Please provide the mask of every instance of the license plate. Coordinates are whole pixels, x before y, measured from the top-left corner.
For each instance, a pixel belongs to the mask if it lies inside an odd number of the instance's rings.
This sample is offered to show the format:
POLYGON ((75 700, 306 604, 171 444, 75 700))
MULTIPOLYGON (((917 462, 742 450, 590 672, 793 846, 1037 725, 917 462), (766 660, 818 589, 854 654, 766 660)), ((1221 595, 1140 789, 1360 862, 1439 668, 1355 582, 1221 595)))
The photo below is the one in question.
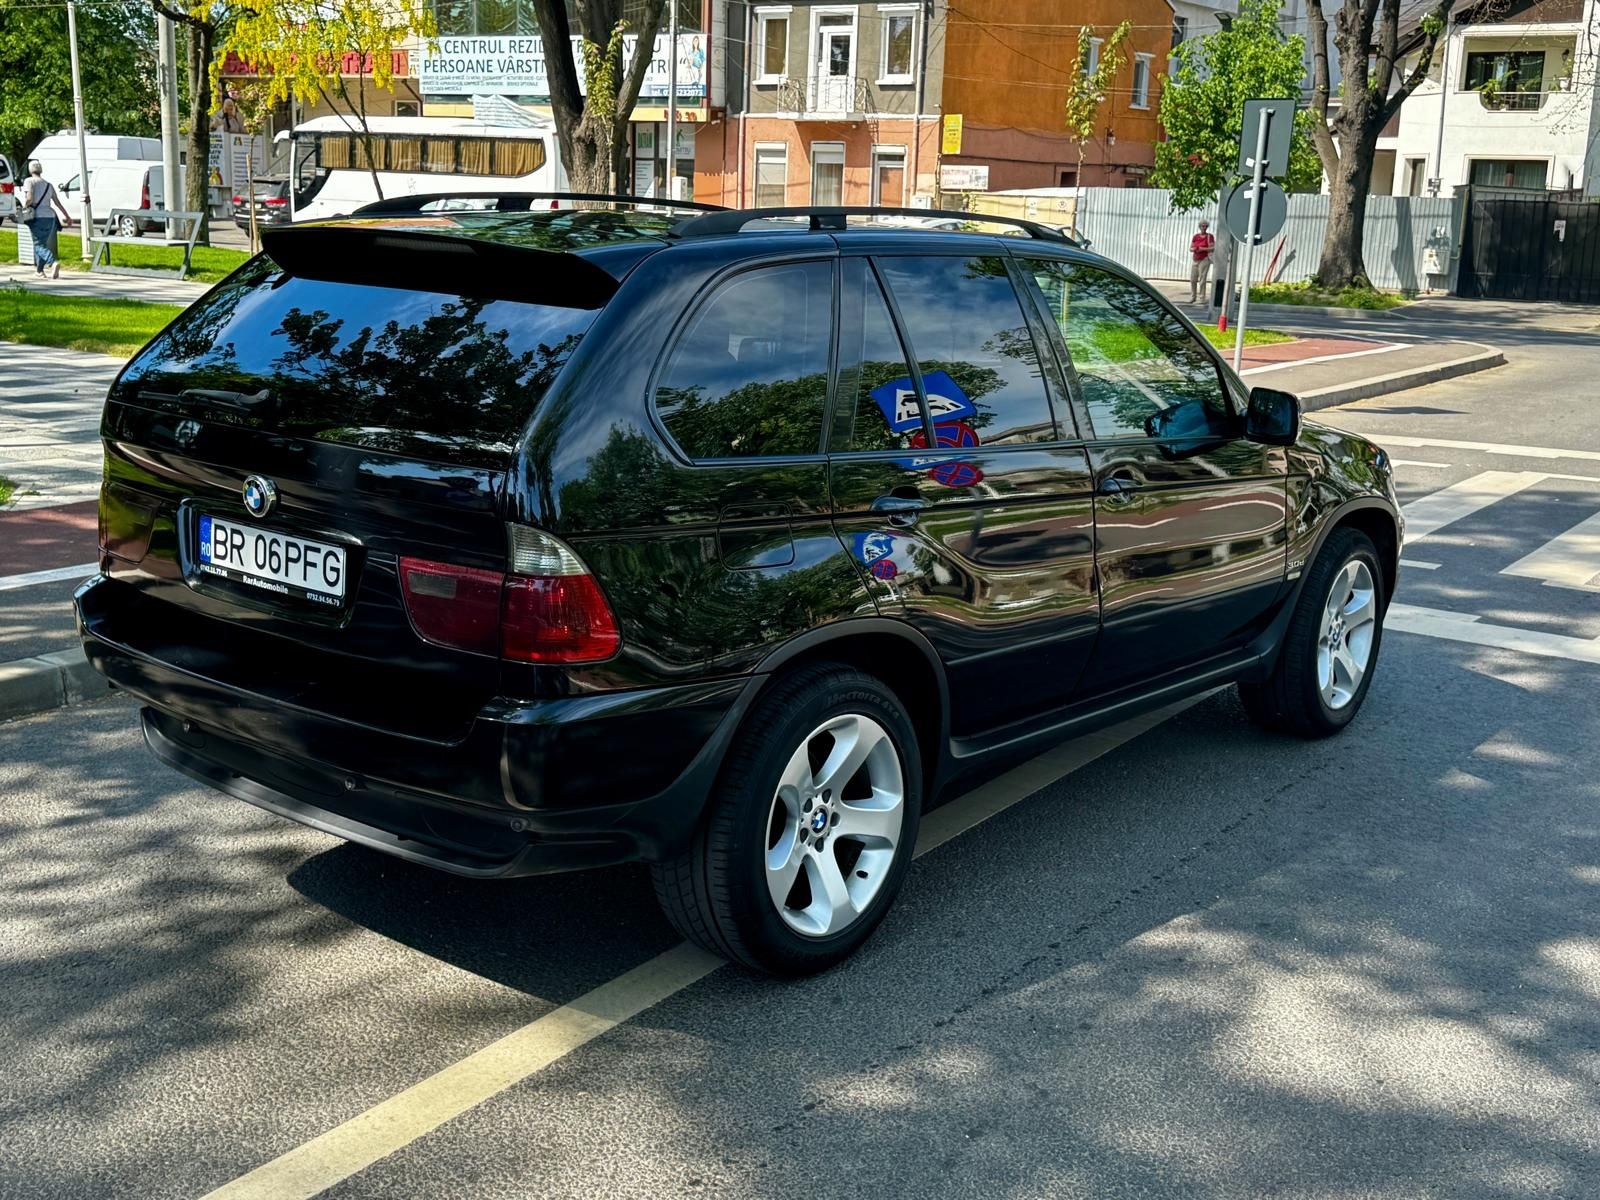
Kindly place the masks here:
POLYGON ((343 547, 230 522, 203 514, 199 516, 199 567, 203 573, 220 576, 271 592, 334 606, 340 605, 345 594, 347 558, 343 547))

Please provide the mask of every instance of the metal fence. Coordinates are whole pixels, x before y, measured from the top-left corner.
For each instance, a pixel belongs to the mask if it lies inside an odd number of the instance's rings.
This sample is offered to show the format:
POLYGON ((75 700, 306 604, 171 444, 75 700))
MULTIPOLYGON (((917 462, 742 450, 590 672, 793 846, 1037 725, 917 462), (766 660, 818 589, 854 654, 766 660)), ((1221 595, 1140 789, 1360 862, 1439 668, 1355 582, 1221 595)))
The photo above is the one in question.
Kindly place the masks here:
MULTIPOLYGON (((1076 226, 1093 242, 1092 248, 1147 278, 1187 279, 1190 241, 1202 216, 1216 224, 1215 206, 1189 212, 1171 212, 1169 191, 1154 189, 1083 188, 1054 190, 1036 195, 970 194, 972 210, 1076 226)), ((1376 287, 1408 291, 1449 290, 1454 286, 1455 249, 1460 227, 1459 200, 1448 198, 1373 196, 1368 201, 1363 247, 1366 266, 1376 287)), ((1285 229, 1256 252, 1258 279, 1272 263, 1272 279, 1293 282, 1311 277, 1317 269, 1329 208, 1327 195, 1290 195, 1285 229)))

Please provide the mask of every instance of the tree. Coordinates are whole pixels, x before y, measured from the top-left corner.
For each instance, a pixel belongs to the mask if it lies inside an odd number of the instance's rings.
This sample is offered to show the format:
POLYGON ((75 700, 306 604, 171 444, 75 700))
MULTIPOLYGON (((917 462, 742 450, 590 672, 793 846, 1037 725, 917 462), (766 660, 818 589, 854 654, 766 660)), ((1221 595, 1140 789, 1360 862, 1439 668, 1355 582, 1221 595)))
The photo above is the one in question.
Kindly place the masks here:
MULTIPOLYGON (((64 5, 43 6, 34 0, 0 0, 0 147, 20 169, 39 139, 74 125, 67 24, 64 5)), ((154 135, 160 126, 155 98, 156 47, 154 18, 142 0, 81 5, 77 14, 86 125, 95 130, 135 136, 154 135)))
POLYGON ((149 0, 151 7, 159 14, 173 20, 184 34, 189 111, 184 180, 184 210, 202 213, 196 240, 209 244, 208 196, 210 151, 210 122, 213 106, 213 67, 218 41, 233 20, 236 12, 221 0, 195 0, 193 7, 187 8, 161 0, 149 0))
MULTIPOLYGON (((1299 95, 1303 78, 1304 38, 1284 36, 1278 20, 1282 0, 1244 0, 1236 19, 1218 32, 1185 42, 1173 52, 1179 69, 1163 90, 1158 113, 1168 139, 1157 144, 1152 183, 1172 191, 1171 205, 1174 210, 1195 209, 1211 202, 1235 174, 1242 134, 1243 106, 1246 99, 1299 95)), ((1290 191, 1318 191, 1322 168, 1311 140, 1309 111, 1298 114, 1285 184, 1290 191)))
POLYGON ((1087 144, 1094 139, 1098 128, 1100 111, 1106 96, 1127 58, 1124 46, 1132 28, 1131 22, 1125 19, 1103 40, 1095 37, 1095 27, 1086 25, 1079 30, 1075 69, 1066 81, 1065 124, 1077 147, 1077 183, 1081 186, 1087 144), (1096 41, 1100 41, 1098 59, 1091 67, 1096 41))
POLYGON ((623 0, 574 0, 577 30, 583 46, 580 62, 573 52, 573 26, 568 13, 568 0, 532 0, 542 37, 549 83, 550 100, 566 170, 575 190, 600 193, 613 191, 623 172, 628 122, 650 63, 667 0, 644 0, 632 61, 624 62, 623 0))
POLYGON ((294 98, 309 105, 323 100, 355 133, 379 198, 383 196, 379 171, 383 165, 368 122, 367 84, 392 92, 394 85, 393 63, 397 52, 409 39, 432 39, 438 31, 431 11, 421 0, 253 0, 253 7, 242 11, 229 27, 212 68, 212 87, 220 85, 220 63, 229 51, 254 70, 264 83, 269 104, 294 98))
POLYGON ((1384 127, 1427 76, 1453 0, 1440 0, 1421 18, 1419 55, 1411 71, 1398 83, 1401 0, 1347 0, 1334 16, 1333 46, 1337 51, 1341 75, 1339 108, 1330 116, 1329 24, 1322 0, 1307 0, 1313 70, 1311 135, 1330 185, 1330 209, 1316 281, 1321 288, 1335 290, 1351 286, 1370 286, 1363 260, 1364 221, 1378 137, 1384 127))

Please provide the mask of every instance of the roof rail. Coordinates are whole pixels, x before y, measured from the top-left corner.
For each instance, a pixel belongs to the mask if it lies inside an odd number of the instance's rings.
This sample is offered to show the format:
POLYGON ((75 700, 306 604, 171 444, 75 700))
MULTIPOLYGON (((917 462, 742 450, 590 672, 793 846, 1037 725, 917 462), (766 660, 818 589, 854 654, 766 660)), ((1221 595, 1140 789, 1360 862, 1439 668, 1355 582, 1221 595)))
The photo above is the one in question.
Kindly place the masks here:
POLYGON ((850 216, 899 216, 923 219, 1003 224, 1019 228, 1034 238, 1081 246, 1078 240, 1062 231, 1035 221, 996 215, 949 210, 867 206, 821 207, 806 206, 731 210, 725 209, 702 216, 690 217, 674 226, 670 235, 681 238, 697 238, 740 232, 750 221, 808 216, 810 231, 844 230, 850 216))
POLYGON ((563 192, 513 192, 477 191, 396 196, 378 200, 356 209, 352 215, 398 214, 416 212, 425 204, 453 200, 495 200, 495 212, 529 211, 534 201, 564 200, 575 201, 606 201, 641 206, 655 206, 689 210, 712 214, 727 211, 721 206, 696 202, 610 194, 563 192))

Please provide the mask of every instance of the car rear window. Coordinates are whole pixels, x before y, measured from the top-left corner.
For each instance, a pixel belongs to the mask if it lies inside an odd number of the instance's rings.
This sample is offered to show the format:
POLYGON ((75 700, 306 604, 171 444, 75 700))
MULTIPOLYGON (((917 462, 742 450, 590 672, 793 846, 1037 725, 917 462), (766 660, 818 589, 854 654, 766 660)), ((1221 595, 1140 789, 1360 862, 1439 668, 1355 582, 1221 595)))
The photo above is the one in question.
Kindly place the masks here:
POLYGON ((512 450, 515 438, 597 314, 595 310, 306 279, 288 275, 262 255, 186 312, 136 358, 118 384, 118 399, 194 417, 402 455, 471 465, 498 466, 512 450))

